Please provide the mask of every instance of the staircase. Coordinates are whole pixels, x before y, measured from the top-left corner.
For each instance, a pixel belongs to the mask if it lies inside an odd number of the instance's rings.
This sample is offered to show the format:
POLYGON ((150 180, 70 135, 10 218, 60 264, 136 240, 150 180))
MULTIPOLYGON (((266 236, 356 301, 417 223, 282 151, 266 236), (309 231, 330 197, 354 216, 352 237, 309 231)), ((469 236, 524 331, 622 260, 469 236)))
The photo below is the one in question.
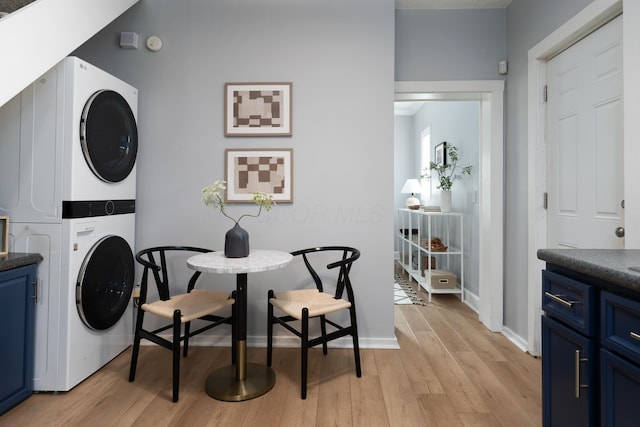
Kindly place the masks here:
POLYGON ((0 106, 3 105, 74 50, 139 1, 140 0, 37 0, 0 19, 0 83, 0 106))

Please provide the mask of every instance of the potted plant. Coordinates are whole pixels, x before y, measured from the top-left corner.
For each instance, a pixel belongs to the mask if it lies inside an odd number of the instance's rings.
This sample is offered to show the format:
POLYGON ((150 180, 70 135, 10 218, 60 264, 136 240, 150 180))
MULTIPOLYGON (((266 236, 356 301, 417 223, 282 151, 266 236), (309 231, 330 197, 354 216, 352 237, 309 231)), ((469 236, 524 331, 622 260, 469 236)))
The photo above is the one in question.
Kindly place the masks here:
POLYGON ((458 150, 456 146, 443 142, 446 154, 440 163, 431 161, 428 169, 423 170, 422 178, 431 179, 436 173, 438 182, 436 188, 442 190, 441 195, 441 212, 451 212, 451 189, 454 182, 462 178, 464 174, 470 175, 472 169, 472 165, 463 166, 458 164, 459 159, 458 150))

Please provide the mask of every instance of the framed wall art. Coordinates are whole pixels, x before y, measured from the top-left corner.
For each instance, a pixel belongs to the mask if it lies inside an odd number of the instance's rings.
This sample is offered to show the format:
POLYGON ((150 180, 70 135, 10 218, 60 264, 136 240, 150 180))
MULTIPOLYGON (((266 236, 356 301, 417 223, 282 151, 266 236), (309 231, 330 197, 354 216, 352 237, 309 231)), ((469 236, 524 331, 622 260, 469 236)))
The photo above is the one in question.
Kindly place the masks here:
POLYGON ((8 242, 9 234, 8 236, 9 228, 9 217, 5 216, 0 216, 0 255, 6 255, 8 252, 8 242))
POLYGON ((224 130, 225 136, 292 136, 292 82, 284 83, 225 83, 224 130))
POLYGON ((254 191, 259 191, 271 194, 274 201, 279 203, 286 202, 293 202, 293 149, 225 149, 225 179, 227 183, 227 188, 225 194, 225 202, 234 203, 247 203, 252 201, 254 191))
POLYGON ((435 153, 434 162, 438 165, 446 165, 447 163, 446 152, 446 142, 442 142, 435 147, 435 153))

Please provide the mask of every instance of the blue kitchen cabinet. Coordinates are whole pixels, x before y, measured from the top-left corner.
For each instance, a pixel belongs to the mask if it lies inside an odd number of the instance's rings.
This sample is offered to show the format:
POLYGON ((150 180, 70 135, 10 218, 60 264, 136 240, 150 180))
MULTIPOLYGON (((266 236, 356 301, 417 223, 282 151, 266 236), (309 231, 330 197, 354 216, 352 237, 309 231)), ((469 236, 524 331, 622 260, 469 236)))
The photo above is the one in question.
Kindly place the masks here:
POLYGON ((601 326, 600 338, 602 349, 600 353, 600 380, 602 392, 600 405, 601 415, 601 425, 621 427, 638 425, 638 397, 640 397, 640 302, 608 291, 603 291, 600 298, 601 326))
POLYGON ((4 413, 31 395, 33 390, 35 300, 37 264, 32 264, 0 272, 0 415, 4 413))
POLYGON ((596 351, 597 346, 595 317, 596 309, 595 301, 596 295, 595 288, 569 277, 549 271, 543 271, 543 309, 546 313, 542 318, 542 369, 543 391, 543 426, 550 427, 593 426, 597 425, 597 408, 596 401, 598 394, 596 351))
POLYGON ((586 337, 565 326, 552 318, 544 316, 542 320, 543 342, 542 368, 543 382, 543 426, 593 426, 596 418, 594 412, 595 406, 595 345, 594 340, 586 337))
POLYGON ((548 264, 542 275, 542 359, 543 423, 546 427, 588 426, 625 427, 638 426, 638 399, 640 395, 640 294, 632 287, 619 286, 596 278, 548 264))
POLYGON ((601 426, 627 427, 638 427, 638 398, 640 394, 640 367, 605 349, 601 349, 601 387, 602 391, 601 402, 601 426))

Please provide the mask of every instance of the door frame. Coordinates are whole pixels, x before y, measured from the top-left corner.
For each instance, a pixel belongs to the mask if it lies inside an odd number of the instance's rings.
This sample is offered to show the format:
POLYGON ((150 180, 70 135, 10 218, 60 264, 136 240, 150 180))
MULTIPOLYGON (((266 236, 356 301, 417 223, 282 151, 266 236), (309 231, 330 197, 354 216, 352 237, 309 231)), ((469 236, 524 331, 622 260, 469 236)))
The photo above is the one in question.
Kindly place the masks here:
POLYGON ((528 270, 527 274, 528 286, 528 316, 527 351, 533 355, 540 355, 541 345, 541 273, 545 263, 537 258, 537 249, 547 247, 546 231, 547 227, 547 217, 543 202, 547 175, 546 162, 547 158, 546 147, 546 105, 543 98, 544 88, 547 84, 546 67, 547 61, 565 49, 594 31, 622 13, 622 0, 596 0, 529 50, 528 55, 528 229, 528 270))
POLYGON ((503 330, 503 315, 504 207, 504 80, 481 80, 479 81, 404 81, 395 83, 395 101, 422 100, 480 100, 481 110, 481 131, 479 195, 478 199, 480 216, 479 221, 479 298, 478 309, 479 319, 490 331, 499 332, 503 330))

